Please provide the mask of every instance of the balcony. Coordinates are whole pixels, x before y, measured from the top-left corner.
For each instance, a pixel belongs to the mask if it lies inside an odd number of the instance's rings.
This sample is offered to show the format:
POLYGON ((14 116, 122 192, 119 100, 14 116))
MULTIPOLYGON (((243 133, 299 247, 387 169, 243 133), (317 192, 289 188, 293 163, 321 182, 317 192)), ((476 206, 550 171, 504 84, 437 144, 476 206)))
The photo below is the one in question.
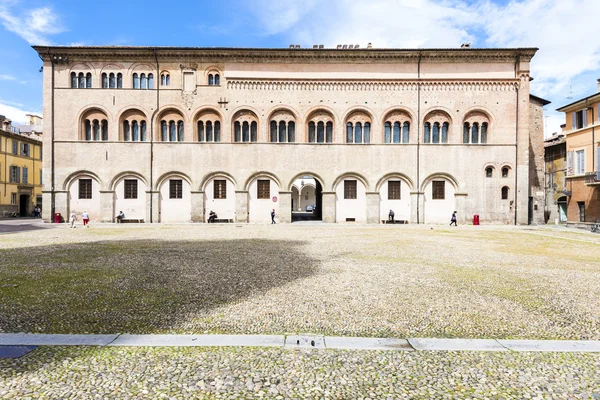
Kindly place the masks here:
POLYGON ((589 172, 585 174, 585 184, 589 186, 600 186, 600 171, 596 171, 594 172, 589 172))

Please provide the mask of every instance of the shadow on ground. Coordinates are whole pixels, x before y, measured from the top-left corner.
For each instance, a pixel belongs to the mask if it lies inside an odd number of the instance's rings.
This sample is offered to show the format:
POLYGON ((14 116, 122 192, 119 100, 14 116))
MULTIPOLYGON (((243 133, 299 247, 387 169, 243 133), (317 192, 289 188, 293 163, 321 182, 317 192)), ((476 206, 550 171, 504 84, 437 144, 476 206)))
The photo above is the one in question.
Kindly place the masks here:
POLYGON ((304 254, 302 242, 246 239, 231 241, 109 241, 0 251, 0 332, 65 333, 143 333, 172 331, 183 325, 191 314, 200 314, 213 308, 263 294, 269 290, 312 275, 318 267, 318 262, 304 254))

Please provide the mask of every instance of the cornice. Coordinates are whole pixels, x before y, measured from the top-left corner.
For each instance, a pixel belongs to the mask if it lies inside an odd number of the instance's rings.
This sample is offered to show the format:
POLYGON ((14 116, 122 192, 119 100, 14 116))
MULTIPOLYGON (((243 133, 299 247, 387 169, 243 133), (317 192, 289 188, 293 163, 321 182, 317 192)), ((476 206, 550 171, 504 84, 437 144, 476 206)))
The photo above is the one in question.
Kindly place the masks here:
POLYGON ((51 61, 51 56, 56 55, 67 56, 70 62, 79 61, 117 61, 125 59, 135 61, 154 61, 156 56, 161 62, 197 63, 224 62, 299 63, 374 63, 416 63, 420 59, 422 63, 449 63, 470 62, 491 63, 514 62, 517 58, 528 63, 535 54, 538 48, 491 48, 479 49, 475 48, 461 49, 318 49, 220 48, 166 47, 124 47, 118 46, 96 47, 40 46, 32 46, 44 61, 51 61))

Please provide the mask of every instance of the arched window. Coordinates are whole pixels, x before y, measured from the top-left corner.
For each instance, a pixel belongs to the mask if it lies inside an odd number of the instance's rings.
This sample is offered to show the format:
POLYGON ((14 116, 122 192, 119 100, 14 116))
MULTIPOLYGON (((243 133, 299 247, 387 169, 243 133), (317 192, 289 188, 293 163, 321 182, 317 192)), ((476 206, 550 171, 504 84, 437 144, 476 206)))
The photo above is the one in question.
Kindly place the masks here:
POLYGON ((92 129, 90 120, 86 120, 85 123, 85 140, 87 141, 91 141, 92 139, 92 129))
POLYGON ((86 88, 86 82, 85 75, 83 73, 79 73, 79 77, 78 75, 79 81, 78 88, 86 88))
POLYGON ((198 121, 197 124, 198 140, 199 142, 203 142, 204 140, 204 122, 202 121, 198 121))
POLYGON ((154 87, 154 77, 152 73, 151 73, 149 74, 148 75, 148 89, 153 89, 154 87))
POLYGON ((362 143, 363 141, 363 128, 361 123, 359 122, 357 122, 354 127, 355 136, 354 141, 356 143, 362 143))
POLYGON ((329 120, 326 124, 326 141, 327 143, 331 143, 333 140, 333 123, 330 121, 329 120))
POLYGON ((220 121, 215 121, 214 126, 214 141, 216 142, 220 142, 220 134, 221 132, 220 121))
POLYGON ((295 122, 293 121, 289 121, 288 124, 288 142, 292 143, 295 142, 295 122))
POLYGON ((273 142, 277 142, 278 140, 277 130, 278 128, 277 122, 273 120, 270 124, 270 141, 273 142))
POLYGON ((486 144, 487 142, 487 132, 488 124, 487 122, 483 122, 481 125, 481 130, 480 141, 482 144, 486 144))
POLYGON ((503 178, 507 178, 509 176, 509 172, 510 168, 508 167, 503 167, 501 171, 502 177, 503 178))
POLYGON ((179 121, 177 127, 177 141, 182 142, 184 141, 184 126, 183 121, 179 121))
POLYGON ((256 142, 257 140, 257 122, 255 121, 254 120, 251 124, 251 140, 252 142, 256 142))
POLYGON ((140 79, 137 73, 134 73, 133 76, 133 88, 135 89, 139 89, 140 87, 140 79))
POLYGON ((92 75, 91 73, 87 73, 86 76, 86 83, 85 87, 88 88, 92 88, 92 75))
POLYGON ((209 74, 208 77, 208 85, 214 85, 214 78, 213 74, 209 74))
POLYGON ((508 200, 509 196, 509 188, 507 186, 503 186, 501 190, 501 196, 502 200, 508 200))
POLYGON ((166 142, 167 140, 168 142, 168 127, 167 122, 163 120, 162 122, 161 120, 161 140, 166 142))
POLYGON ((353 135, 353 127, 352 123, 348 122, 346 125, 346 143, 353 143, 354 136, 353 135))
POLYGON ((410 136, 409 138, 410 130, 410 124, 407 120, 403 125, 403 130, 402 143, 409 143, 409 142, 410 136))
POLYGON ((77 74, 74 72, 72 72, 71 75, 71 88, 76 88, 78 87, 78 83, 77 74))
POLYGON ((108 141, 108 124, 107 120, 103 120, 101 126, 102 136, 102 140, 104 141, 108 141))
POLYGON ((173 142, 177 141, 177 127, 175 121, 170 121, 169 124, 169 132, 170 134, 169 141, 173 142))
POLYGON ((116 86, 115 74, 114 73, 110 73, 109 78, 109 88, 115 88, 116 86))
POLYGON ((249 140, 249 123, 246 121, 244 121, 242 127, 242 141, 244 142, 248 142, 249 140))
POLYGON ((146 89, 148 88, 148 84, 146 76, 144 73, 141 73, 140 76, 140 88, 142 89, 146 89))
POLYGON ((321 120, 317 125, 317 143, 322 143, 325 141, 324 128, 325 127, 323 122, 321 120))
POLYGON ((232 120, 234 124, 234 135, 235 141, 240 142, 256 142, 258 139, 258 117, 253 111, 249 110, 241 110, 234 114, 232 120))
POLYGON ((431 124, 428 122, 427 121, 424 125, 424 140, 423 138, 424 143, 430 143, 431 141, 431 124))
POLYGON ((132 141, 139 141, 139 126, 138 121, 133 121, 132 124, 132 141))
POLYGON ((236 142, 240 142, 241 140, 241 125, 239 121, 236 121, 234 124, 234 141, 236 142))
POLYGON ((106 73, 102 73, 102 88, 108 88, 108 77, 106 73))
POLYGON ((448 122, 444 122, 442 126, 442 138, 441 142, 444 143, 448 143, 448 136, 449 124, 448 122))
POLYGON ((390 122, 385 122, 384 127, 384 143, 391 143, 391 138, 392 126, 390 122))
POLYGON ((220 86, 220 76, 219 74, 215 74, 214 83, 216 86, 220 86))
POLYGON ((117 76, 117 88, 121 89, 122 87, 122 73, 118 73, 117 76))
POLYGON ((140 126, 141 133, 140 137, 140 141, 146 141, 146 121, 142 120, 144 121, 141 121, 140 126))
POLYGON ((316 142, 316 135, 315 137, 316 126, 315 122, 310 121, 308 125, 308 139, 309 143, 313 143, 316 142))
POLYGON ((362 111, 355 111, 348 116, 346 120, 346 143, 353 143, 357 144, 368 143, 370 142, 370 132, 371 124, 369 115, 362 111))
POLYGON ((211 121, 207 121, 206 124, 206 141, 208 142, 212 142, 213 140, 213 125, 211 121))
POLYGON ((95 141, 99 141, 100 139, 100 124, 98 120, 93 120, 93 140, 95 141))
POLYGON ((308 135, 308 143, 329 143, 333 142, 333 116, 329 111, 322 109, 314 111, 308 115, 306 119, 308 135))
POLYGON ((401 126, 400 122, 394 122, 393 139, 393 143, 401 143, 401 126))
POLYGON ((479 142, 479 124, 476 122, 472 124, 471 131, 471 143, 474 144, 478 144, 479 142))
POLYGON ((288 141, 287 140, 287 127, 285 121, 280 121, 279 126, 279 141, 280 143, 288 141))
POLYGON ((492 178, 493 176, 493 167, 490 166, 485 169, 486 178, 492 178))
POLYGON ((432 143, 439 143, 440 141, 439 131, 440 129, 440 124, 437 122, 436 121, 433 125, 432 134, 432 143))
POLYGON ((129 121, 124 121, 123 124, 123 140, 126 141, 130 141, 130 125, 129 121))
POLYGON ((465 144, 470 142, 470 124, 466 122, 465 122, 463 126, 463 143, 465 143, 465 144))

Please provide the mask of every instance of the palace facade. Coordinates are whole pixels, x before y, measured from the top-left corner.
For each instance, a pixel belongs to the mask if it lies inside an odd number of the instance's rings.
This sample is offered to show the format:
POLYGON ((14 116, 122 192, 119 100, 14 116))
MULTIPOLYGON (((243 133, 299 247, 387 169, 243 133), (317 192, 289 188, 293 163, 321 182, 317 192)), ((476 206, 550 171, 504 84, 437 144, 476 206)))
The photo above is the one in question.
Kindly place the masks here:
POLYGON ((238 222, 268 222, 273 208, 280 222, 292 222, 292 211, 305 208, 297 181, 314 179, 315 214, 324 221, 380 223, 394 209, 396 219, 414 223, 447 223, 455 210, 461 223, 479 215, 482 222, 526 224, 544 222, 543 100, 530 95, 530 62, 537 49, 446 49, 306 48, 272 49, 144 47, 34 47, 44 61, 44 218, 49 221, 54 213, 89 212, 92 220, 109 221, 121 210, 127 217, 152 222, 205 222, 211 209, 221 218, 238 222))

